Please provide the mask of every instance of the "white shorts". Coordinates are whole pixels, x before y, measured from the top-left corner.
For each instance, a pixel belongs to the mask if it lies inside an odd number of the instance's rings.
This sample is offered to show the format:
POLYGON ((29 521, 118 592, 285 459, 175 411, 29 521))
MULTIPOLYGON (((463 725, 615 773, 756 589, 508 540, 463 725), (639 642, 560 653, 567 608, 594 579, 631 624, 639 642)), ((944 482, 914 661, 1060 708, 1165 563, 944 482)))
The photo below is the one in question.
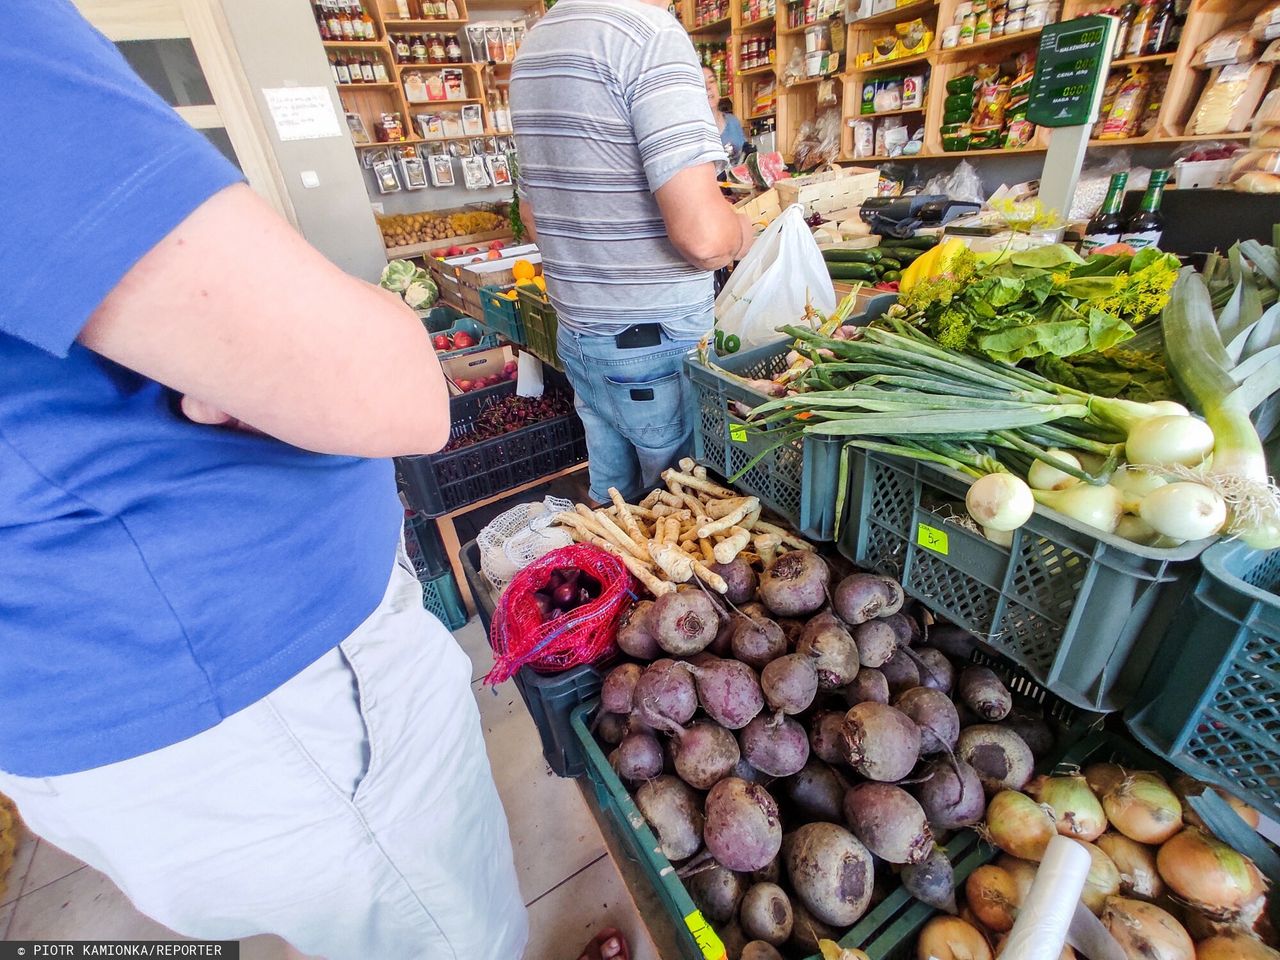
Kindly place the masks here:
POLYGON ((517 883, 506 819, 491 775, 470 682, 471 663, 442 625, 423 610, 419 583, 401 556, 380 606, 350 637, 272 694, 193 738, 133 759, 75 774, 46 778, 22 778, 0 773, 0 790, 14 799, 31 830, 111 877, 141 911, 184 936, 232 941, 263 933, 278 934, 303 952, 336 960, 519 960, 527 939, 527 919, 517 883))

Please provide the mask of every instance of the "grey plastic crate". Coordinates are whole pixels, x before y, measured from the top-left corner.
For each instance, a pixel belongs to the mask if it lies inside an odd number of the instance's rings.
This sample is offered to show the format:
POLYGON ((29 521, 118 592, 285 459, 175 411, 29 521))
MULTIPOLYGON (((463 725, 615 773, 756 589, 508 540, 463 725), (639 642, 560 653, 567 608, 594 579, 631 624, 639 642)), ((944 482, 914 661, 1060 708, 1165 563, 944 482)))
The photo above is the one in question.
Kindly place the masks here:
MULTIPOLYGON (((767 430, 748 429, 746 420, 737 411, 754 409, 769 398, 720 372, 724 371, 745 379, 769 379, 784 371, 791 341, 784 341, 717 358, 714 365, 701 365, 693 355, 685 359, 685 369, 691 383, 690 414, 694 428, 694 459, 724 478, 732 477, 760 458, 734 481, 734 487, 754 496, 811 540, 830 541, 835 537, 836 501, 841 451, 845 442, 840 438, 804 437, 779 446, 773 436, 792 425, 780 423, 767 430)), ((867 324, 884 313, 897 299, 893 293, 868 300, 866 311, 848 321, 852 324, 867 324)))
POLYGON ((981 637, 991 648, 1018 663, 1049 690, 1085 710, 1110 713, 1126 706, 1143 678, 1176 609, 1199 569, 1194 560, 1208 545, 1208 540, 1163 550, 1138 546, 1039 507, 1025 526, 1014 532, 1011 547, 1000 546, 948 519, 967 517, 963 503, 970 480, 959 473, 919 462, 854 449, 851 453, 847 511, 839 543, 840 552, 859 566, 899 578, 906 592, 949 620, 981 637))

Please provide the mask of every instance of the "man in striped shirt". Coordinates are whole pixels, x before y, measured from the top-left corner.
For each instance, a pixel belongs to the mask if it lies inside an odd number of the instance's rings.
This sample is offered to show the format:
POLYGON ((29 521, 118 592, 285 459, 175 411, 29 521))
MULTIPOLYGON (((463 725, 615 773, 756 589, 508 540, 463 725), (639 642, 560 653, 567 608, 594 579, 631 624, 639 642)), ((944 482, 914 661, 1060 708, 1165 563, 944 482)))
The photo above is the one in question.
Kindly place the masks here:
POLYGON ((709 107, 702 72, 688 35, 666 9, 666 0, 561 0, 530 30, 513 67, 510 97, 520 165, 521 212, 540 246, 549 295, 559 318, 558 346, 587 433, 592 498, 606 502, 610 486, 628 496, 656 483, 660 472, 687 453, 693 424, 686 412, 682 358, 713 325, 712 271, 741 258, 754 238, 751 224, 722 197, 715 181, 715 164, 726 156, 709 107))

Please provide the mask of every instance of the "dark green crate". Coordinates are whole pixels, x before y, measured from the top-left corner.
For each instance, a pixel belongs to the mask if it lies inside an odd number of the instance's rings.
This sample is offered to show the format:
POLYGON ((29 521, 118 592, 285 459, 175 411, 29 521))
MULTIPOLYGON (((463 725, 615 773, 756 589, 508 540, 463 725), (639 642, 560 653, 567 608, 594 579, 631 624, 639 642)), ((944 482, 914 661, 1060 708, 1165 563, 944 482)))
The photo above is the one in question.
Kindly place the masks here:
POLYGON ((511 290, 513 286, 485 286, 480 288, 480 298, 483 309, 482 323, 490 330, 514 344, 523 345, 527 343, 525 326, 519 300, 512 300, 500 295, 511 290))
POLYGON ((439 619, 450 631, 459 629, 467 623, 468 617, 454 575, 450 569, 439 574, 418 577, 422 586, 424 608, 439 619))
MULTIPOLYGON (((828 541, 835 539, 835 514, 843 440, 839 438, 807 437, 779 445, 773 435, 794 425, 781 422, 764 431, 748 430, 744 414, 770 398, 743 385, 739 379, 770 379, 786 369, 790 341, 779 342, 716 358, 713 364, 702 365, 692 353, 684 363, 690 383, 689 413, 694 429, 695 460, 725 478, 737 476, 733 486, 755 497, 811 540, 828 541)), ((865 313, 848 321, 853 324, 868 324, 896 301, 896 295, 885 295, 869 300, 865 313)))
POLYGON ((1126 707, 1152 662, 1156 648, 1197 571, 1196 557, 1209 543, 1205 540, 1172 549, 1146 548, 1100 532, 1040 506, 1005 548, 949 519, 967 517, 963 499, 971 481, 961 474, 916 461, 853 449, 849 457, 848 499, 838 549, 856 565, 899 579, 907 593, 947 619, 980 637, 988 646, 1027 669, 1040 684, 1086 711, 1110 712, 1126 707))
POLYGON ((1280 818, 1280 550, 1256 551, 1243 544, 1228 542, 1210 547, 1201 558, 1202 569, 1194 590, 1183 602, 1158 651, 1159 670, 1151 670, 1125 720, 1133 733, 1147 746, 1193 776, 1224 788, 1272 818, 1280 818))
POLYGON ((516 287, 524 318, 527 343, 530 352, 555 369, 563 371, 563 364, 559 357, 557 344, 558 326, 557 313, 544 293, 529 284, 521 284, 516 287))
POLYGON ((450 561, 445 549, 435 520, 428 518, 417 512, 407 512, 404 530, 405 547, 408 557, 419 577, 436 575, 451 568, 450 561))
POLYGON ((452 335, 465 331, 473 336, 476 341, 475 346, 446 351, 437 351, 437 357, 444 360, 491 348, 499 345, 498 335, 487 332, 482 324, 447 305, 442 305, 430 309, 420 316, 428 330, 433 336, 442 333, 452 335))

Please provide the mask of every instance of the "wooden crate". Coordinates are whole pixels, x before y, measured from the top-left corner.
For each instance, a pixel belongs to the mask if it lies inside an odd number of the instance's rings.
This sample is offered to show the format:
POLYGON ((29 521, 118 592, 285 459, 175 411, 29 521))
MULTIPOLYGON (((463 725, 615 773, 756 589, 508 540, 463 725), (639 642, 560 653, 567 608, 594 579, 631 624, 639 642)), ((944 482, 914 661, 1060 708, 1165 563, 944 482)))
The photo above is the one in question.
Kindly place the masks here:
POLYGON ((754 197, 737 203, 735 207, 738 211, 747 215, 753 224, 760 226, 768 226, 781 212, 782 207, 779 199, 778 192, 774 187, 754 197))
POLYGON ((417 257, 428 257, 429 251, 454 246, 486 245, 493 240, 500 239, 506 241, 511 237, 511 231, 508 226, 491 231, 427 242, 387 248, 388 259, 409 259, 417 257))
POLYGON ((783 209, 795 203, 802 204, 806 217, 816 213, 832 220, 832 215, 857 210, 865 199, 876 194, 879 173, 877 169, 857 167, 837 167, 831 170, 776 182, 774 186, 783 209))

